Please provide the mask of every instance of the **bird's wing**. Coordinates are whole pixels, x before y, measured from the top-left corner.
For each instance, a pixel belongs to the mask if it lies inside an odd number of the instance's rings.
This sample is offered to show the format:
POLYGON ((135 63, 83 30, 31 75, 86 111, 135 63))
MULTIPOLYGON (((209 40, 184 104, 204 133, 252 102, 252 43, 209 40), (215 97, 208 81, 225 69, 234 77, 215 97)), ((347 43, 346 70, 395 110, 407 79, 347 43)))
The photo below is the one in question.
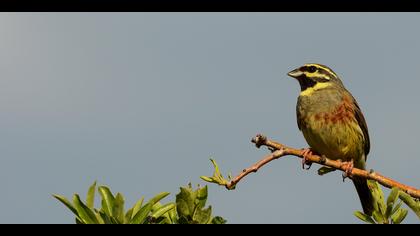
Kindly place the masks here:
POLYGON ((367 124, 363 114, 355 98, 349 93, 352 99, 353 104, 355 105, 354 114, 359 126, 361 129, 363 133, 364 139, 365 140, 364 147, 365 158, 367 158, 367 156, 370 150, 370 141, 367 124))

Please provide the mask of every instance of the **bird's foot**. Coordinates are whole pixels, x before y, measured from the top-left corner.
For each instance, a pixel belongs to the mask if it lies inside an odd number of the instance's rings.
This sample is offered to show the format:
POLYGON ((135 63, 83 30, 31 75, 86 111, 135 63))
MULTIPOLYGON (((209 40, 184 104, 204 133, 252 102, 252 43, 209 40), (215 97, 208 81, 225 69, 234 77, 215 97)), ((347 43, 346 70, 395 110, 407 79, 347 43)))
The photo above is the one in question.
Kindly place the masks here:
POLYGON ((354 168, 354 163, 352 159, 351 161, 342 163, 345 164, 345 173, 344 171, 342 176, 343 178, 343 183, 346 178, 351 177, 353 168, 354 168))
POLYGON ((302 169, 310 170, 309 169, 311 168, 312 162, 308 160, 308 156, 313 155, 313 152, 311 148, 307 148, 302 150, 303 151, 302 156, 303 156, 302 161, 302 169), (305 168, 305 166, 306 165, 309 167, 305 168))

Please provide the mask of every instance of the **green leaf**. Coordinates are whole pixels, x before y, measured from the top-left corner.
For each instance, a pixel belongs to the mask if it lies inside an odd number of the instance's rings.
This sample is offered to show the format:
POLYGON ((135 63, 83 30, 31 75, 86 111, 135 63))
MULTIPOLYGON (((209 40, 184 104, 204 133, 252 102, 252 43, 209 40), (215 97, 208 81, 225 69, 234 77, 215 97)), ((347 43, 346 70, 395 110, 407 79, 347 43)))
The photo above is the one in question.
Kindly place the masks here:
POLYGON ((228 221, 223 218, 219 216, 217 216, 213 218, 211 222, 213 224, 226 224, 227 222, 228 221))
POLYGON ((87 194, 86 203, 87 206, 92 209, 94 208, 94 202, 96 186, 96 180, 90 187, 87 194))
POLYGON ((215 160, 211 158, 210 159, 210 160, 212 163, 215 169, 214 173, 219 174, 220 174, 220 171, 218 166, 215 160))
POLYGON ((372 180, 368 180, 368 185, 371 190, 375 203, 374 204, 374 210, 381 214, 383 216, 385 216, 387 207, 385 201, 384 195, 382 189, 378 183, 376 181, 372 180))
POLYGON ((192 216, 195 206, 194 202, 195 200, 195 195, 190 188, 180 187, 180 192, 176 195, 176 199, 177 209, 179 215, 190 216, 192 216))
POLYGON ((162 206, 153 213, 152 216, 154 218, 158 218, 162 216, 166 213, 173 209, 175 209, 176 206, 175 203, 168 203, 162 206))
MULTIPOLYGON (((212 183, 216 183, 216 184, 225 186, 230 182, 224 178, 220 172, 219 168, 217 164, 214 160, 210 158, 211 163, 212 162, 214 169, 213 175, 212 177, 204 176, 199 177, 204 181, 212 183)), ((234 188, 233 186, 232 189, 234 188)))
POLYGON ((212 210, 210 205, 207 209, 203 209, 199 208, 196 209, 193 216, 193 220, 199 223, 200 224, 206 224, 210 222, 211 220, 211 214, 212 210))
POLYGON ((152 224, 156 224, 165 225, 172 224, 172 223, 168 217, 163 216, 156 218, 152 218, 152 224))
POLYGON ((176 203, 177 207, 177 212, 179 216, 184 216, 186 217, 191 215, 192 213, 191 211, 190 213, 189 207, 186 201, 182 199, 177 199, 176 203))
POLYGON ((110 216, 107 214, 102 210, 101 211, 100 209, 99 214, 103 220, 105 224, 114 224, 112 220, 111 221, 111 216, 110 216))
POLYGON ((214 182, 212 177, 202 176, 200 176, 201 179, 207 182, 214 182))
POLYGON ((400 189, 399 191, 399 188, 395 187, 393 188, 392 189, 388 197, 387 201, 387 205, 391 205, 389 204, 393 205, 398 197, 400 189))
POLYGON ((407 215, 408 211, 407 209, 401 209, 403 208, 399 209, 396 213, 391 216, 392 222, 395 224, 399 224, 404 220, 407 215))
POLYGON ((121 224, 121 222, 120 222, 113 217, 107 214, 102 210, 101 211, 100 209, 99 214, 102 218, 105 224, 121 224))
POLYGON ((116 219, 114 219, 116 218, 112 216, 110 217, 111 223, 112 224, 121 224, 121 222, 120 222, 116 219))
POLYGON ((359 211, 355 211, 354 214, 356 217, 363 221, 367 223, 374 224, 375 224, 374 220, 368 215, 364 214, 364 213, 359 211))
POLYGON ((93 211, 84 204, 80 199, 79 195, 77 194, 75 194, 73 198, 73 203, 77 211, 79 216, 84 223, 91 224, 98 224, 98 222, 95 215, 93 211))
POLYGON ((178 223, 178 220, 176 206, 175 208, 169 211, 168 214, 169 217, 171 221, 171 223, 176 224, 178 223))
POLYGON ((398 209, 400 209, 400 208, 402 205, 402 201, 400 201, 393 209, 391 213, 392 216, 398 209))
POLYGON ((419 201, 415 201, 410 195, 402 191, 400 191, 399 198, 409 207, 410 207, 420 220, 420 203, 419 201))
POLYGON ((182 215, 183 216, 179 216, 178 220, 178 224, 190 224, 190 222, 186 216, 182 215))
POLYGON ((321 176, 327 174, 331 172, 336 171, 336 169, 331 167, 324 166, 320 168, 319 168, 317 172, 319 173, 317 174, 321 176))
POLYGON ((114 217, 115 218, 120 222, 124 222, 124 198, 122 194, 118 192, 115 198, 113 210, 113 213, 112 213, 114 217))
POLYGON ((392 212, 396 199, 398 199, 399 191, 399 189, 395 187, 393 188, 392 188, 391 192, 388 197, 387 200, 387 205, 385 217, 388 219, 391 216, 392 212))
POLYGON ((382 214, 381 213, 377 211, 373 211, 373 215, 372 213, 373 218, 376 222, 380 224, 384 224, 386 220, 387 219, 384 219, 382 214))
POLYGON ((68 199, 63 196, 59 195, 55 195, 54 193, 53 197, 60 201, 62 203, 68 208, 78 217, 79 215, 76 209, 71 203, 68 199))
POLYGON ((99 193, 101 194, 102 200, 102 208, 105 213, 111 216, 113 216, 113 211, 115 199, 111 192, 109 188, 105 186, 100 186, 98 189, 99 193))
POLYGON ((386 212, 384 216, 386 219, 390 219, 389 218, 392 214, 393 206, 394 205, 391 204, 387 205, 386 212))
POLYGON ((169 192, 162 192, 158 194, 151 199, 150 199, 148 203, 151 203, 153 205, 155 204, 170 194, 169 192))
POLYGON ((198 201, 198 206, 199 208, 203 208, 205 206, 208 196, 208 189, 206 185, 205 187, 201 188, 198 189, 196 194, 196 198, 198 201))
POLYGON ((125 224, 129 223, 132 217, 133 209, 134 208, 132 208, 128 210, 125 215, 124 222, 125 224))
POLYGON ((147 217, 151 211, 153 205, 149 202, 141 208, 138 212, 132 219, 130 222, 130 224, 142 224, 146 221, 147 217))
POLYGON ((98 224, 105 224, 105 222, 103 218, 101 216, 99 212, 99 210, 98 212, 95 208, 94 210, 94 213, 98 222, 98 224))
POLYGON ((77 224, 86 224, 84 223, 83 223, 81 219, 79 218, 75 218, 76 225, 77 224))
POLYGON ((152 210, 150 211, 154 212, 160 208, 161 206, 162 208, 162 204, 159 202, 155 203, 152 207, 152 210))
POLYGON ((153 206, 154 205, 162 199, 169 195, 169 193, 167 192, 163 192, 161 193, 160 193, 148 201, 148 203, 142 207, 140 209, 134 216, 130 222, 130 224, 142 224, 146 221, 147 217, 151 211, 153 206))
POLYGON ((133 210, 131 218, 135 216, 141 208, 142 206, 143 200, 144 202, 144 197, 141 198, 141 199, 137 201, 133 208, 133 210))

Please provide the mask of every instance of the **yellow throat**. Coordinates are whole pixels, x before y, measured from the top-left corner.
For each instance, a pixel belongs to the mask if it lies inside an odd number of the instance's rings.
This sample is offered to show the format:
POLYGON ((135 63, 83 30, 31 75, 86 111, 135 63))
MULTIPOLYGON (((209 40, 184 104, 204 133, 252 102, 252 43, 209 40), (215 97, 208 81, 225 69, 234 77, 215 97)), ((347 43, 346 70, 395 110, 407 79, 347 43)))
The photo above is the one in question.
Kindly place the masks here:
POLYGON ((319 82, 321 83, 317 83, 315 86, 311 87, 310 87, 306 89, 300 93, 300 96, 308 96, 312 94, 314 92, 321 89, 328 87, 332 85, 330 82, 319 82))

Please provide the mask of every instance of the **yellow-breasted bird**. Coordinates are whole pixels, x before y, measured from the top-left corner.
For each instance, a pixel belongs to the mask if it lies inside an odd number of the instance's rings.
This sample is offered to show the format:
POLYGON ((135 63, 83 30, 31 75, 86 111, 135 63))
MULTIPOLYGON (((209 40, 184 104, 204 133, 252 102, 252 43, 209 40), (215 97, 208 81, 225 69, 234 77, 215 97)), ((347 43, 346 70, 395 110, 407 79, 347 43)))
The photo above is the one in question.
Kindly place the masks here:
MULTIPOLYGON (((367 125, 360 108, 355 99, 345 87, 335 72, 325 65, 310 63, 312 64, 306 64, 288 73, 288 75, 298 80, 301 88, 301 92, 298 98, 296 109, 298 127, 302 132, 310 148, 305 150, 304 157, 312 151, 333 160, 340 160, 348 163, 347 174, 351 173, 353 166, 360 169, 365 169, 365 164, 370 148, 370 143, 367 125)), ((373 198, 366 181, 368 180, 353 176, 352 180, 355 186, 361 202, 364 213, 372 216, 373 206, 373 198)), ((306 163, 305 157, 302 164, 306 163)))

